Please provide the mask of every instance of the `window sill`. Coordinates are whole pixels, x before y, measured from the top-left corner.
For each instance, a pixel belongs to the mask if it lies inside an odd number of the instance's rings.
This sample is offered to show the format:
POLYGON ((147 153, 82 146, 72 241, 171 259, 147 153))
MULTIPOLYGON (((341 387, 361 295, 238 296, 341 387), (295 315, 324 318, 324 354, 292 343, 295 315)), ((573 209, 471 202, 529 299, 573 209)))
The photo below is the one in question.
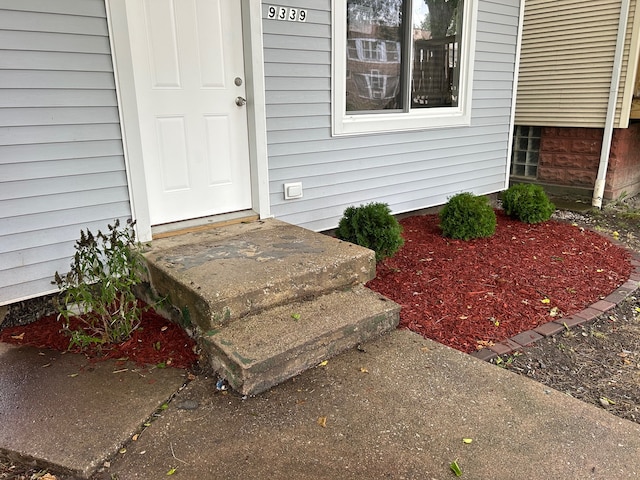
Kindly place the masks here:
POLYGON ((421 111, 409 113, 387 113, 352 115, 334 115, 333 136, 381 133, 385 133, 455 127, 470 126, 469 108, 466 113, 457 108, 444 108, 432 109, 429 113, 421 111))

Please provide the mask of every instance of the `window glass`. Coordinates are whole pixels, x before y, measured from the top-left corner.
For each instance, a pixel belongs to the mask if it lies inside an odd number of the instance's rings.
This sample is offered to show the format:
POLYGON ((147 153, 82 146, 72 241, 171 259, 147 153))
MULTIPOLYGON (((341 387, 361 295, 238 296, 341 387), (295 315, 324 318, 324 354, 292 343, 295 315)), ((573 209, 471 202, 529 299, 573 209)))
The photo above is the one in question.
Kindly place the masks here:
POLYGON ((346 111, 352 113, 369 113, 377 111, 408 112, 412 108, 454 107, 458 106, 458 96, 460 72, 459 61, 461 41, 463 0, 347 0, 347 25, 346 38, 347 52, 346 111))
POLYGON ((400 82, 402 71, 401 62, 404 38, 402 19, 403 0, 349 0, 347 4, 347 69, 351 75, 346 84, 346 111, 396 110, 402 108, 400 82))
POLYGON ((366 134, 380 132, 403 131, 471 125, 474 50, 476 31, 477 0, 333 0, 332 21, 332 135, 366 134))
POLYGON ((457 106, 458 102, 460 37, 462 21, 463 0, 414 0, 412 20, 413 24, 412 39, 413 59, 411 89, 411 108, 423 108, 449 106, 457 106))
POLYGON ((511 169, 511 175, 518 176, 536 178, 539 159, 539 155, 541 132, 541 127, 515 126, 513 141, 513 145, 511 169))

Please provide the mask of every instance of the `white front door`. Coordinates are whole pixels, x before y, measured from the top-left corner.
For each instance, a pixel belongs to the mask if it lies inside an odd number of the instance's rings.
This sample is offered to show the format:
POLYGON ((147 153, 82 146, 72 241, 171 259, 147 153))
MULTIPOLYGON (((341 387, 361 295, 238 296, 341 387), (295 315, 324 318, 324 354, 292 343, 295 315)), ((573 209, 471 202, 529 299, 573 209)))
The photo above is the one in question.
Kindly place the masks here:
POLYGON ((151 224, 155 225, 243 210, 251 208, 251 187, 246 108, 243 104, 245 87, 240 0, 125 0, 143 159, 151 224))

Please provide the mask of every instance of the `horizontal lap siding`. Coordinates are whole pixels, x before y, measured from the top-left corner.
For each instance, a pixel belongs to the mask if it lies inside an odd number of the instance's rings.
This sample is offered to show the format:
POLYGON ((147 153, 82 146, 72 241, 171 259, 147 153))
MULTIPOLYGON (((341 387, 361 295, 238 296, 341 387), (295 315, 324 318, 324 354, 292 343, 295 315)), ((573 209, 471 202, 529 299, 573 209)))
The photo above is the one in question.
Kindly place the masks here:
POLYGON ((52 291, 53 273, 67 271, 80 229, 102 230, 116 218, 130 217, 130 208, 104 2, 100 0, 0 0, 0 305, 52 291))
POLYGON ((467 127, 331 138, 331 0, 307 2, 300 0, 282 0, 279 5, 308 9, 306 23, 299 24, 263 19, 265 58, 268 144, 271 206, 275 217, 315 230, 335 228, 346 206, 375 201, 387 202, 396 214, 442 204, 452 195, 464 190, 484 194, 503 189, 506 176, 506 161, 518 24, 519 2, 515 0, 479 1, 473 92, 472 125, 467 127), (284 201, 283 184, 295 181, 302 181, 304 194, 302 199, 284 201))
MULTIPOLYGON (((605 122, 615 52, 621 0, 526 0, 525 13, 515 123, 522 125, 603 127, 605 122)), ((627 72, 633 15, 630 16, 620 84, 624 85, 627 72)), ((620 122, 623 88, 619 92, 616 122, 620 122)))

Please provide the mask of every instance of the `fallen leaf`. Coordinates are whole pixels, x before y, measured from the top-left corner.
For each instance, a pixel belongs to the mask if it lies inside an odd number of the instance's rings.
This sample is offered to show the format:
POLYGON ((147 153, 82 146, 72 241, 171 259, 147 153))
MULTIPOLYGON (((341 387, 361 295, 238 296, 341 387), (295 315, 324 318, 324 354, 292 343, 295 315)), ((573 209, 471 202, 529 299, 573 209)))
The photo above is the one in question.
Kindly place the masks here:
POLYGON ((24 332, 18 335, 12 335, 11 338, 17 340, 23 340, 25 334, 24 332))
POLYGON ((326 366, 328 364, 328 360, 325 360, 318 364, 319 367, 326 366))
POLYGON ((545 304, 549 304, 550 303, 550 299, 549 298, 545 298, 541 300, 541 303, 545 304))
POLYGON ((164 326, 161 328, 161 332, 163 332, 167 330, 168 328, 168 326, 164 326))
POLYGON ((362 367, 360 369, 361 374, 362 373, 369 373, 369 372, 366 368, 362 367))
POLYGON ((166 475, 169 476, 170 476, 176 473, 176 468, 171 468, 171 469, 167 471, 166 475))
POLYGON ((134 442, 138 440, 139 436, 139 434, 135 434, 134 436, 133 434, 132 441, 134 441, 134 442))
POLYGON ((462 439, 463 443, 467 444, 471 444, 473 441, 473 439, 469 438, 464 438, 462 439))
POLYGON ((121 454, 125 454, 127 451, 127 449, 123 447, 124 448, 121 448, 118 452, 121 454))
POLYGON ((462 471, 458 464, 457 465, 457 461, 453 461, 450 465, 450 467, 454 474, 458 477, 459 477, 462 475, 462 471))
POLYGON ((327 417, 322 416, 324 417, 318 417, 317 423, 318 425, 324 428, 326 428, 327 417))
POLYGON ((80 374, 76 373, 73 373, 75 374, 69 374, 68 377, 74 378, 78 376, 80 374))
POLYGON ((558 307, 553 307, 550 311, 550 313, 549 313, 551 317, 555 317, 558 316, 559 312, 559 311, 558 307))
POLYGON ((494 342, 490 341, 482 340, 478 340, 477 343, 477 349, 481 349, 486 347, 488 348, 495 345, 494 342))
POLYGON ((596 272, 600 273, 604 271, 603 269, 597 269, 596 272))
POLYGON ((57 480, 57 477, 49 473, 45 473, 43 476, 39 477, 37 477, 41 480, 57 480))

